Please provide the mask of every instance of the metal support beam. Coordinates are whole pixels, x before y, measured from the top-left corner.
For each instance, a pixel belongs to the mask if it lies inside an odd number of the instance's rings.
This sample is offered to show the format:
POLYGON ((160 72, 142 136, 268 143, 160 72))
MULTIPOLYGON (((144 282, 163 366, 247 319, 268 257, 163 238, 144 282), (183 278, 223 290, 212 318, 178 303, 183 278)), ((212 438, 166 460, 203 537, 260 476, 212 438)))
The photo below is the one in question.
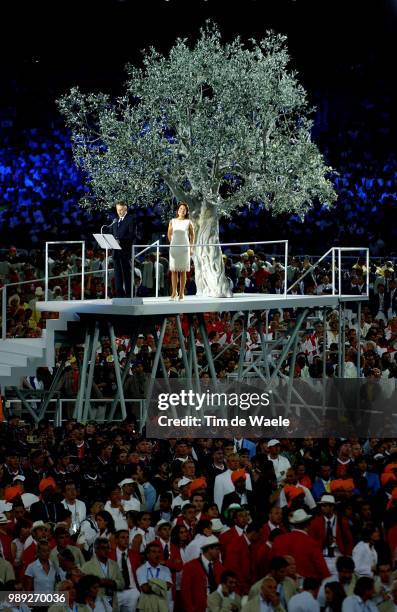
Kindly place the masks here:
POLYGON ((212 353, 208 338, 207 331, 205 324, 204 316, 201 312, 198 316, 199 318, 199 327, 203 342, 209 370, 213 381, 215 384, 218 382, 212 353))
POLYGON ((113 324, 109 322, 108 326, 109 328, 110 338, 114 364, 117 386, 117 390, 120 400, 121 411, 123 420, 127 417, 126 407, 124 395, 123 383, 121 374, 121 370, 117 352, 116 339, 113 324))
POLYGON ((265 371, 266 376, 267 380, 270 380, 270 371, 268 358, 267 341, 268 343, 267 337, 268 333, 266 325, 266 336, 263 332, 263 321, 259 316, 258 323, 258 331, 260 339, 261 345, 261 349, 264 363, 265 371))
POLYGON ((194 376, 194 381, 198 391, 200 390, 200 381, 198 365, 195 340, 193 325, 192 318, 189 314, 189 331, 190 349, 193 368, 194 376))
POLYGON ((79 388, 78 393, 76 400, 73 418, 76 418, 78 422, 81 422, 83 414, 83 406, 86 388, 87 370, 89 359, 91 343, 91 332, 89 328, 87 328, 85 338, 84 347, 83 364, 81 365, 80 372, 79 388))
POLYGON ((243 329, 240 344, 239 362, 238 367, 238 380, 241 381, 242 379, 245 354, 246 344, 247 333, 247 329, 249 318, 249 311, 244 312, 243 325, 243 329))
POLYGON ((290 337, 287 341, 281 354, 279 357, 277 366, 275 368, 270 377, 271 382, 275 380, 279 373, 282 364, 286 358, 291 347, 299 333, 302 325, 305 319, 309 309, 305 308, 299 317, 295 327, 290 337))
POLYGON ((13 387, 13 389, 17 396, 25 407, 26 409, 32 417, 35 423, 38 424, 39 420, 39 416, 32 408, 30 402, 27 402, 22 393, 17 387, 13 387))
POLYGON ((185 344, 185 339, 183 333, 181 321, 181 315, 177 314, 176 317, 176 321, 179 340, 180 347, 182 355, 182 358, 185 370, 185 376, 187 380, 191 385, 191 368, 189 371, 189 366, 188 357, 185 344))
POLYGON ((361 364, 361 301, 359 301, 358 304, 358 309, 357 316, 358 320, 357 339, 357 377, 360 378, 361 364))
MULTIPOLYGON (((122 387, 124 390, 124 385, 133 359, 134 353, 134 348, 137 336, 135 332, 131 339, 130 346, 130 350, 127 357, 126 362, 122 376, 122 387)), ((113 402, 110 411, 108 418, 108 421, 112 421, 114 417, 117 406, 119 399, 119 389, 117 388, 113 402)))
POLYGON ((156 377, 161 355, 161 351, 162 349, 165 332, 167 322, 167 318, 164 317, 161 328, 160 332, 160 336, 158 340, 151 373, 147 393, 147 406, 146 411, 148 408, 148 404, 151 398, 152 392, 153 394, 154 382, 156 377))
POLYGON ((326 318, 327 310, 324 306, 323 311, 323 354, 322 365, 323 379, 322 400, 322 404, 323 412, 325 413, 326 394, 327 386, 326 368, 327 360, 327 347, 326 324, 326 318))
POLYGON ((66 355, 64 355, 60 364, 51 383, 51 386, 42 402, 39 414, 39 420, 41 421, 44 417, 49 405, 57 390, 61 377, 63 373, 66 361, 67 360, 66 355))
POLYGON ((91 352, 89 369, 88 376, 87 385, 85 393, 85 399, 83 415, 83 420, 84 422, 88 420, 91 409, 90 401, 94 378, 94 374, 96 359, 96 353, 99 337, 99 324, 100 323, 96 322, 91 346, 91 352))

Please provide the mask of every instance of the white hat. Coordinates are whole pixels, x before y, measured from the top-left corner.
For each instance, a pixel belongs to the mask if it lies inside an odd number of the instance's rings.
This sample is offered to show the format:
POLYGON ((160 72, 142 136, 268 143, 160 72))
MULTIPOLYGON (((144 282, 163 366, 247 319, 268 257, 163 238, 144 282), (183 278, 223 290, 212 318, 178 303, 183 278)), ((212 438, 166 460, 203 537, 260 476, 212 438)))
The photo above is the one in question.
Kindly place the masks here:
POLYGON ((311 515, 307 514, 305 510, 303 509, 298 509, 294 511, 288 521, 292 524, 298 524, 303 523, 308 521, 312 518, 311 515))
POLYGON ((321 504, 335 504, 335 497, 332 495, 326 494, 324 495, 323 495, 318 503, 321 504))
POLYGON ((157 534, 158 529, 164 525, 169 525, 171 528, 171 522, 163 519, 159 520, 161 521, 158 521, 155 527, 155 531, 157 534))
POLYGON ((134 480, 130 478, 127 478, 118 483, 118 486, 122 488, 125 485, 130 484, 134 484, 135 482, 134 480))
POLYGON ((122 504, 125 512, 131 511, 135 512, 139 512, 141 509, 141 504, 138 499, 137 499, 133 497, 128 500, 122 500, 122 504))
POLYGON ((4 524, 8 523, 8 520, 4 513, 0 513, 0 524, 4 524))
POLYGON ((186 477, 182 477, 178 482, 178 487, 186 486, 192 482, 192 480, 186 477))
POLYGON ((181 505, 180 507, 182 511, 183 509, 186 505, 191 505, 191 502, 189 500, 185 500, 181 505))
POLYGON ((214 533, 218 533, 222 531, 224 527, 224 526, 222 522, 219 518, 216 518, 211 520, 211 524, 212 530, 214 533))
POLYGON ((4 506, 4 512, 8 512, 12 511, 13 507, 13 504, 11 503, 6 503, 4 506))
POLYGON ((36 287, 35 291, 35 295, 37 296, 41 296, 45 293, 44 292, 41 286, 37 286, 39 287, 36 287))
POLYGON ((280 444, 280 441, 276 439, 271 439, 268 443, 267 445, 268 447, 269 448, 280 444))
POLYGON ((36 521, 32 524, 31 531, 35 530, 36 528, 40 528, 40 527, 44 528, 48 526, 41 520, 37 521, 36 521))
POLYGON ((19 481, 24 482, 26 480, 25 476, 21 475, 18 475, 13 478, 13 480, 14 482, 19 481))
POLYGON ((217 545, 219 545, 219 541, 217 537, 213 535, 212 535, 210 536, 209 536, 204 539, 203 540, 200 547, 201 549, 202 550, 207 547, 217 545))

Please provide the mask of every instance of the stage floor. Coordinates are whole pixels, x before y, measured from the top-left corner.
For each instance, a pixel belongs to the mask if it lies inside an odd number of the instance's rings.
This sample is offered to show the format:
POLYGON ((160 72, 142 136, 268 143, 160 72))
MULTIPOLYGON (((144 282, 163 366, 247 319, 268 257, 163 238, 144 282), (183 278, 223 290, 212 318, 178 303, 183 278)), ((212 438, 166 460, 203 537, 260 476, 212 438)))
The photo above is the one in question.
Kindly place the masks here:
POLYGON ((320 308, 325 307, 336 308, 340 302, 347 302, 368 301, 367 296, 359 296, 343 297, 328 295, 314 296, 310 295, 300 296, 289 295, 286 299, 284 295, 274 294, 257 294, 239 293, 230 298, 211 298, 191 296, 186 296, 183 301, 172 301, 167 297, 160 297, 136 298, 132 300, 128 298, 119 298, 109 299, 58 301, 37 302, 36 306, 38 310, 46 312, 72 313, 125 316, 173 315, 185 313, 191 314, 204 312, 269 310, 279 308, 320 308))

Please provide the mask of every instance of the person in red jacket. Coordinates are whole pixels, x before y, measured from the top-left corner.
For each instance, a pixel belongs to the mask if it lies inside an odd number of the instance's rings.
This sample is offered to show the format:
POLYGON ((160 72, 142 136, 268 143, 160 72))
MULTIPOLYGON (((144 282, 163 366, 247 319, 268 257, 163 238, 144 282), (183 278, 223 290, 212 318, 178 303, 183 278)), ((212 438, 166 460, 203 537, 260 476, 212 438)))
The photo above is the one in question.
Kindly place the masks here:
POLYGON ((253 522, 248 524, 245 530, 242 534, 230 539, 227 543, 225 557, 223 561, 224 568, 233 572, 237 575, 237 581, 236 592, 242 596, 248 594, 253 582, 252 546, 259 539, 259 526, 253 522))
POLYGON ((321 513, 311 521, 308 533, 319 545, 331 574, 335 574, 336 570, 336 560, 339 555, 351 556, 353 548, 353 537, 346 517, 338 517, 335 513, 335 499, 333 495, 324 494, 319 502, 321 513))
POLYGON ((33 523, 31 530, 31 534, 25 542, 24 545, 24 549, 22 555, 22 564, 25 569, 31 563, 37 558, 36 552, 37 548, 37 544, 39 540, 48 538, 49 530, 49 526, 42 521, 37 521, 33 523))
POLYGON ((318 544, 308 533, 311 516, 307 514, 304 509, 297 509, 292 514, 289 520, 292 526, 292 532, 278 536, 273 543, 272 552, 272 557, 290 555, 294 557, 296 562, 297 572, 301 577, 314 577, 322 581, 330 575, 328 568, 318 544))
POLYGON ((181 591, 182 608, 184 612, 206 612, 208 595, 215 591, 220 583, 223 567, 219 559, 220 551, 219 540, 214 536, 209 536, 200 548, 202 552, 200 557, 189 562, 184 566, 182 574, 181 591))

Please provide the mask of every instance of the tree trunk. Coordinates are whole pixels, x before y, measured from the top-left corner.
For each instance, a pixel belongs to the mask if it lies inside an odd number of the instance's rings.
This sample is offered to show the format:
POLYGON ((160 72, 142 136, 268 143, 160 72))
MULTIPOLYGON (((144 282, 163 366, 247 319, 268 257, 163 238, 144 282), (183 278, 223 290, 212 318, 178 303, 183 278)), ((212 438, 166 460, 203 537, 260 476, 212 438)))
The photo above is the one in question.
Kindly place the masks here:
POLYGON ((215 206, 207 202, 197 203, 197 206, 193 206, 191 210, 191 219, 194 227, 195 235, 195 244, 193 256, 193 260, 195 269, 195 280, 197 288, 197 295, 199 296, 220 298, 225 297, 231 297, 232 293, 229 282, 225 274, 225 270, 221 247, 219 246, 219 222, 215 206), (211 244, 217 246, 203 246, 211 244))

